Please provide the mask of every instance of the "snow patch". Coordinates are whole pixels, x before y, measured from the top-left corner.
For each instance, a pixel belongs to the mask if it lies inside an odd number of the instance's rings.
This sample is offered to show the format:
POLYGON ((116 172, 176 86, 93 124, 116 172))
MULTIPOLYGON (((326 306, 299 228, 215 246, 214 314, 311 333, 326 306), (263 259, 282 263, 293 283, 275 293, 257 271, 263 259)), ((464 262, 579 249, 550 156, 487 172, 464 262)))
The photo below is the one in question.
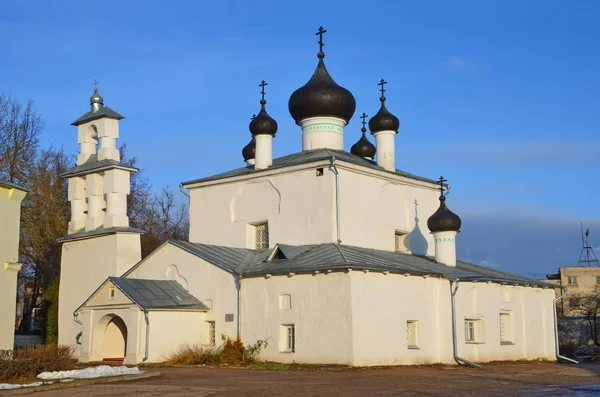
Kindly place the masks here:
POLYGON ((112 366, 103 365, 95 367, 91 367, 83 369, 65 371, 45 372, 38 375, 38 379, 47 380, 72 379, 86 379, 104 377, 113 376, 132 375, 143 374, 145 371, 141 371, 136 367, 129 368, 125 366, 112 366))
POLYGON ((30 387, 34 387, 55 383, 51 381, 52 382, 37 382, 26 384, 12 384, 0 383, 0 390, 10 390, 19 388, 30 387))

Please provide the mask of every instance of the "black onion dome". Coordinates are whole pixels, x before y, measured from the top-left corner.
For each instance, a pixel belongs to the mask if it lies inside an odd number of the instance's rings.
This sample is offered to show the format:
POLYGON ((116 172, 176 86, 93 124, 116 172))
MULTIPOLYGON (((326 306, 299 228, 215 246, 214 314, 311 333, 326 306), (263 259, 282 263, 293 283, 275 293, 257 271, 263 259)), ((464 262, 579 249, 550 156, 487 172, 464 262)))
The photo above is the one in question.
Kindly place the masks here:
POLYGON ((356 108, 356 102, 354 97, 350 91, 338 85, 329 74, 323 61, 324 55, 323 51, 318 53, 319 63, 312 77, 305 85, 293 92, 289 100, 288 107, 291 115, 297 124, 302 120, 310 117, 327 116, 340 118, 348 122, 352 117, 356 108))
POLYGON ((261 109, 257 116, 253 118, 249 125, 249 130, 253 136, 260 135, 268 135, 275 136, 278 128, 277 122, 272 118, 268 114, 265 109, 266 102, 263 98, 260 102, 261 104, 261 109))
POLYGON ((385 106, 385 97, 380 97, 381 103, 381 107, 377 114, 369 120, 369 129, 372 134, 382 131, 393 131, 398 132, 400 126, 400 122, 398 118, 389 112, 385 106))
POLYGON ((430 231, 433 232, 454 231, 458 232, 461 227, 461 221, 460 217, 449 210, 445 204, 445 196, 441 195, 439 199, 440 201, 440 205, 438 209, 427 221, 427 225, 430 231))
POLYGON ((255 138, 253 136, 251 140, 242 150, 242 155, 244 159, 244 161, 247 161, 255 158, 256 144, 255 138))
POLYGON ((375 157, 376 152, 376 148, 367 138, 365 134, 367 130, 363 127, 361 130, 362 134, 361 138, 351 147, 351 153, 358 156, 365 158, 372 159, 375 157))

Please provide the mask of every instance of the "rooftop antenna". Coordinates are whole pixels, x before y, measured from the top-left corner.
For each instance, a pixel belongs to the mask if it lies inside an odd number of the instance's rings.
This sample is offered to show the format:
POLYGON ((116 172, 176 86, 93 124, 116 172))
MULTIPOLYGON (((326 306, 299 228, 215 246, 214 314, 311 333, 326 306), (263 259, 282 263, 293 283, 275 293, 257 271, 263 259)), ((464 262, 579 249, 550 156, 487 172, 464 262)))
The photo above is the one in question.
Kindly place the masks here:
POLYGON ((579 258, 577 267, 600 266, 600 261, 588 241, 590 230, 587 228, 584 234, 583 221, 580 221, 581 229, 582 249, 579 258))

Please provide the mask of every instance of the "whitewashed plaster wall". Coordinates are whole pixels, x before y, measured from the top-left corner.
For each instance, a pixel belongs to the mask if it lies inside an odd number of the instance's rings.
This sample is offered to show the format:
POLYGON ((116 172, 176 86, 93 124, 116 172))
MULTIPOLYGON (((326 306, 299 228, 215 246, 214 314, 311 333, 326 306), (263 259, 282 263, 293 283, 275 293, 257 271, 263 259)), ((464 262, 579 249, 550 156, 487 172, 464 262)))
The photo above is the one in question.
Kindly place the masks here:
MULTIPOLYGON (((149 345, 148 358, 147 362, 164 362, 182 346, 198 346, 206 344, 206 333, 208 329, 206 322, 204 312, 166 311, 149 311, 149 318, 150 327, 149 338, 149 345)), ((219 335, 217 335, 217 345, 221 342, 219 335)), ((145 323, 143 326, 145 336, 145 323)), ((145 341, 140 345, 145 346, 145 341)))
POLYGON ((324 175, 317 177, 315 169, 310 169, 269 176, 256 179, 191 188, 190 193, 190 241, 201 243, 247 248, 254 248, 251 224, 267 220, 269 227, 269 242, 271 247, 278 243, 298 245, 331 242, 335 240, 335 201, 334 182, 332 174, 325 169, 324 175))
POLYGON ((18 262, 19 229, 20 223, 20 213, 21 203, 27 193, 21 190, 0 186, 0 302, 0 350, 12 350, 14 343, 14 333, 16 302, 17 276, 21 266, 18 262))
MULTIPOLYGON (((203 315, 203 321, 214 321, 217 343, 221 341, 221 333, 235 339, 237 332, 237 289, 233 275, 167 242, 158 250, 148 257, 129 273, 125 277, 130 278, 162 280, 169 279, 175 279, 183 285, 187 283, 187 289, 191 294, 206 304, 212 306, 212 310, 203 315), (225 321, 225 314, 233 314, 234 319, 231 323, 225 321), (177 267, 177 276, 174 275, 173 265, 177 267)), ((206 343, 207 339, 206 333, 208 328, 203 326, 199 331, 193 331, 198 334, 196 343, 206 343)))
POLYGON ((275 276, 268 278, 261 277, 242 279, 241 308, 242 338, 245 344, 252 344, 259 340, 268 340, 268 345, 261 355, 261 359, 280 362, 353 364, 352 340, 353 336, 351 303, 350 296, 350 276, 342 271, 329 274, 323 273, 313 275, 275 276), (295 353, 281 352, 282 334, 282 325, 295 325, 295 353), (283 293, 291 296, 291 309, 280 309, 280 297, 283 293))
POLYGON ((434 187, 414 186, 370 175, 366 175, 340 167, 340 192, 341 230, 340 237, 342 244, 391 251, 395 249, 395 230, 407 232, 406 243, 414 254, 434 256, 434 240, 427 227, 427 220, 439 207, 439 191, 434 187))
POLYGON ((448 281, 435 278, 427 278, 372 272, 352 271, 350 275, 352 282, 352 308, 354 364, 359 366, 376 365, 401 365, 424 364, 443 362, 452 362, 452 350, 450 320, 450 306, 448 281), (409 321, 417 321, 417 345, 420 349, 410 349, 407 345, 407 323, 409 321))
POLYGON ((110 276, 119 276, 141 259, 140 234, 112 234, 83 240, 64 242, 62 248, 59 300, 59 344, 74 346, 78 355, 81 340, 78 336, 82 331, 82 327, 74 321, 73 312, 110 276))
POLYGON ((467 283, 461 282, 456 297, 457 340, 459 344, 459 356, 472 361, 481 362, 500 360, 536 359, 541 358, 551 360, 556 359, 553 308, 554 291, 550 289, 501 285, 494 283, 467 283), (485 329, 484 343, 478 344, 465 343, 465 335, 464 320, 482 318, 485 329), (514 345, 500 345, 500 313, 510 313, 512 320, 512 326, 514 333, 514 345))

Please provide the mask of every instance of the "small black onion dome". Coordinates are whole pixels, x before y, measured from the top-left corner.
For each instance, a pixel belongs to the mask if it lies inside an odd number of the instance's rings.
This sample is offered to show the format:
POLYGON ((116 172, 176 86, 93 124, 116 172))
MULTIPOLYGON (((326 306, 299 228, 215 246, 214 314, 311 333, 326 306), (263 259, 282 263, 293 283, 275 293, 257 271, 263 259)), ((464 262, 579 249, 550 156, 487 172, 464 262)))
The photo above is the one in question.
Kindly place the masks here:
POLYGON ((454 231, 458 232, 461 227, 461 221, 460 217, 449 210, 445 204, 445 196, 441 195, 439 199, 440 201, 440 205, 438 209, 427 221, 427 225, 430 231, 433 232, 454 231))
POLYGON ((256 145, 256 141, 254 137, 252 137, 251 141, 244 147, 242 151, 242 155, 244 159, 244 161, 247 161, 255 158, 256 145))
POLYGON ((400 122, 398 118, 389 112, 385 106, 385 101, 386 99, 383 95, 380 99, 381 103, 381 107, 377 114, 369 120, 369 129, 372 134, 382 131, 393 131, 398 132, 400 126, 400 122))
POLYGON ((367 129, 363 127, 361 130, 362 134, 361 138, 351 147, 351 153, 358 156, 365 158, 372 159, 375 157, 376 152, 376 148, 367 138, 365 134, 367 129))
POLYGON ((261 105, 261 109, 257 116, 253 118, 249 125, 249 130, 253 136, 260 135, 268 135, 275 136, 278 129, 277 123, 274 119, 269 116, 265 109, 266 100, 263 99, 260 101, 261 105))
POLYGON ((328 116, 344 119, 347 124, 355 112, 356 106, 356 102, 354 97, 350 91, 338 85, 332 78, 328 72, 323 61, 324 55, 323 51, 318 53, 319 63, 312 77, 305 85, 293 92, 289 100, 288 107, 291 115, 298 125, 301 120, 311 117, 328 116))
POLYGON ((103 100, 102 96, 99 95, 97 87, 94 87, 94 93, 90 98, 90 104, 92 105, 95 103, 102 105, 103 105, 103 100))

